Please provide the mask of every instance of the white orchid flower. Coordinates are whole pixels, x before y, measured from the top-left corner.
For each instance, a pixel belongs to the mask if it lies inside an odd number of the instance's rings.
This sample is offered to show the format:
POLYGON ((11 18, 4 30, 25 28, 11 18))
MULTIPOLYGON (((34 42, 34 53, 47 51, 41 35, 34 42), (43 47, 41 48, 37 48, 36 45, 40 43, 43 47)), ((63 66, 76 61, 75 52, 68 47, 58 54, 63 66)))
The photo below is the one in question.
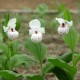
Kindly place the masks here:
POLYGON ((67 34, 68 33, 70 28, 73 24, 73 21, 70 21, 70 22, 61 18, 57 18, 55 19, 59 22, 60 26, 59 26, 57 31, 58 31, 59 34, 67 34))
POLYGON ((11 18, 13 19, 10 19, 7 25, 8 26, 3 26, 4 32, 7 32, 10 28, 14 28, 15 30, 16 24, 16 18, 11 18))
POLYGON ((31 39, 32 41, 38 43, 36 42, 41 42, 42 40, 42 34, 40 33, 36 34, 32 34, 31 36, 31 39))
POLYGON ((41 42, 42 38, 42 33, 45 33, 45 29, 41 27, 41 24, 39 20, 37 19, 33 19, 35 20, 31 20, 29 23, 29 27, 30 27, 29 33, 31 36, 31 40, 34 42, 41 42))
POLYGON ((31 20, 29 23, 30 30, 29 31, 30 36, 31 35, 36 32, 39 33, 37 32, 45 33, 45 29, 43 28, 41 28, 41 24, 39 20, 37 19, 33 19, 35 20, 31 20))
POLYGON ((12 39, 12 40, 17 38, 19 35, 18 31, 15 30, 17 20, 15 19, 17 18, 13 18, 9 20, 7 26, 3 26, 3 29, 6 34, 7 34, 8 38, 12 39))

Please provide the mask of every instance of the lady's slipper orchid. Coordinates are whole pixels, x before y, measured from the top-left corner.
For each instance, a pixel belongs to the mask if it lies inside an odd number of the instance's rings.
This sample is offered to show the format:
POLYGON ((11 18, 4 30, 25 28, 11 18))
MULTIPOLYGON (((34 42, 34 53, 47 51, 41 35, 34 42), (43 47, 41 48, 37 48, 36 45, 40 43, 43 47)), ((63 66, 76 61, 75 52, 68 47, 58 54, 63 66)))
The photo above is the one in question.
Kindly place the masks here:
POLYGON ((10 19, 7 25, 8 26, 3 26, 3 29, 6 34, 7 34, 8 38, 12 40, 17 38, 19 35, 18 31, 15 30, 16 24, 16 18, 12 18, 14 19, 10 19))
POLYGON ((42 40, 42 34, 40 32, 37 34, 32 34, 31 39, 33 42, 41 42, 42 40))
POLYGON ((70 21, 70 22, 61 18, 57 18, 55 19, 59 22, 60 26, 58 28, 58 33, 61 34, 67 34, 68 33, 70 28, 73 24, 73 21, 70 21))
POLYGON ((37 19, 33 19, 35 20, 31 20, 29 23, 29 27, 30 27, 29 33, 31 36, 31 40, 34 42, 41 42, 42 40, 42 33, 45 33, 45 29, 43 28, 41 28, 41 24, 39 20, 37 19))

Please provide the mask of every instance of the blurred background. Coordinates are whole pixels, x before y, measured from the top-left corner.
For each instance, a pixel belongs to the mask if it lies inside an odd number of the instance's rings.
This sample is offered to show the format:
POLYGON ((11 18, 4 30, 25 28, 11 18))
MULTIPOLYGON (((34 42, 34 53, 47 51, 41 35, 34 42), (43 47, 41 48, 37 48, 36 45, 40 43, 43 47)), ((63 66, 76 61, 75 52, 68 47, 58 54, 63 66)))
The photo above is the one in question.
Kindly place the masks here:
POLYGON ((80 2, 80 0, 0 0, 0 9, 5 9, 9 10, 14 9, 25 9, 29 8, 34 9, 39 5, 43 3, 45 3, 49 8, 50 9, 56 9, 57 7, 57 3, 63 3, 68 7, 71 9, 76 9, 76 4, 80 2))
MULTIPOLYGON (((80 29, 80 0, 0 0, 0 21, 4 20, 4 16, 6 13, 10 13, 11 17, 15 17, 15 15, 19 14, 21 19, 21 23, 22 25, 19 32, 20 32, 20 36, 18 40, 21 42, 25 40, 26 38, 30 37, 28 32, 29 28, 28 29, 28 24, 30 20, 37 18, 41 21, 42 25, 43 28, 44 26, 46 30, 46 34, 44 34, 44 37, 43 42, 47 45, 48 49, 47 53, 47 57, 50 56, 54 56, 64 54, 64 53, 69 51, 68 47, 64 43, 61 37, 57 32, 57 29, 58 25, 56 21, 55 20, 56 17, 63 17, 63 14, 66 9, 67 8, 71 10, 69 11, 71 11, 74 23, 74 28, 75 26, 79 33, 80 29)), ((32 73, 36 72, 38 73, 40 71, 38 65, 36 66, 37 67, 33 66, 29 69, 28 69, 26 73, 32 73)), ((80 80, 80 76, 79 78, 80 72, 80 68, 78 65, 78 74, 76 76, 75 80, 80 80)), ((51 74, 46 77, 46 80, 53 80, 53 75, 51 74)), ((79 43, 76 49, 76 51, 79 51, 80 53, 80 43, 79 43)), ((21 68, 19 69, 18 67, 17 71, 19 72, 23 72, 24 71, 23 67, 21 70, 21 68)), ((25 51, 27 53, 24 49, 23 46, 21 49, 25 51)))

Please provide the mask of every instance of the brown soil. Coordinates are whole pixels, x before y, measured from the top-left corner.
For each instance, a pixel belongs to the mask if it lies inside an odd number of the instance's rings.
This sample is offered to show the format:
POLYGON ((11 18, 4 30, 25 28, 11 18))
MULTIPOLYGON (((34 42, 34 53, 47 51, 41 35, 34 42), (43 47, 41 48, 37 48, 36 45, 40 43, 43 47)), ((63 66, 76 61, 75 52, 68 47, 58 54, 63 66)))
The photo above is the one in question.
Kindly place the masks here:
POLYGON ((76 8, 76 4, 80 1, 78 0, 0 0, 0 9, 27 9, 32 8, 30 9, 35 9, 39 4, 44 3, 49 6, 49 8, 53 9, 57 7, 56 5, 59 5, 56 3, 60 3, 58 2, 66 4, 67 7, 75 9, 73 8, 76 8))

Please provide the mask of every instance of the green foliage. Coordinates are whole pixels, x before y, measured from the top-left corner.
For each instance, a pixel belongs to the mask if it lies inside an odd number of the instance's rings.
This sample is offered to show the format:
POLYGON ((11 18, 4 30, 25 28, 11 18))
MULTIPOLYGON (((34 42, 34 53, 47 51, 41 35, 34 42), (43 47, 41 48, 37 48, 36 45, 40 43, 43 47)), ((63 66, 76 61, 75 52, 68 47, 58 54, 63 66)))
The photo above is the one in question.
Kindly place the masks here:
POLYGON ((72 53, 65 53, 59 56, 57 57, 60 59, 68 63, 72 60, 72 53))
MULTIPOLYGON (((57 67, 51 64, 51 63, 47 61, 45 66, 43 68, 42 75, 44 75, 49 72, 51 72, 57 67)), ((72 60, 72 53, 65 53, 62 55, 57 57, 64 61, 68 63, 72 60)))
MULTIPOLYGON (((74 52, 74 50, 76 46, 78 43, 79 37, 77 32, 74 28, 70 28, 70 29, 69 33, 63 36, 63 38, 66 44, 68 45, 72 52, 74 52)), ((70 21, 72 20, 72 17, 70 11, 66 9, 64 13, 64 19, 70 21)))
POLYGON ((80 59, 80 54, 78 53, 74 53, 73 56, 72 63, 73 61, 73 66, 77 66, 77 64, 80 59))
POLYGON ((44 4, 40 4, 36 9, 36 10, 38 13, 40 17, 44 17, 46 13, 48 10, 48 6, 44 4))
POLYGON ((0 34, 0 42, 3 42, 3 36, 4 35, 0 34))
POLYGON ((72 78, 71 75, 65 70, 58 67, 55 67, 54 71, 53 69, 53 73, 55 73, 55 74, 59 80, 73 80, 73 76, 72 78))
POLYGON ((41 4, 35 9, 37 10, 35 10, 38 14, 34 16, 36 18, 40 20, 42 28, 43 27, 47 27, 48 23, 47 25, 47 20, 45 18, 46 14, 48 10, 48 6, 45 4, 41 4))
MULTIPOLYGON (((5 34, 2 27, 2 34, 0 36, 0 71, 1 69, 0 73, 0 77, 3 79, 8 80, 17 80, 21 78, 28 78, 30 80, 44 80, 44 77, 46 73, 51 72, 55 73, 59 80, 74 80, 75 75, 77 71, 77 67, 76 67, 78 62, 80 59, 80 54, 74 53, 76 45, 78 44, 79 37, 78 34, 75 29, 71 27, 69 33, 64 35, 63 34, 63 39, 67 45, 68 45, 72 52, 73 53, 66 53, 62 55, 55 58, 48 58, 44 67, 43 66, 43 62, 46 56, 46 52, 47 50, 46 46, 42 43, 41 42, 37 43, 32 42, 31 39, 27 39, 25 42, 25 46, 26 48, 35 58, 30 57, 30 56, 19 50, 20 46, 20 43, 17 41, 13 41, 9 40, 6 34, 6 32, 5 34), (23 65, 28 65, 33 63, 37 60, 40 64, 41 69, 41 73, 40 75, 32 74, 33 75, 29 74, 18 74, 12 71, 16 68, 15 67, 23 65), (72 59, 72 66, 68 64, 72 59), (3 44, 3 39, 5 38, 7 42, 4 42, 3 44)), ((50 23, 48 24, 44 18, 46 18, 43 16, 45 16, 48 9, 47 5, 43 4, 39 5, 36 9, 36 10, 38 13, 38 18, 41 22, 42 23, 42 27, 43 27, 50 24, 50 23)), ((59 12, 57 16, 60 17, 64 17, 65 20, 70 21, 72 20, 72 17, 70 12, 64 5, 60 5, 58 8, 58 12, 59 12)), ((20 15, 17 14, 16 16, 17 20, 16 25, 16 30, 19 30, 21 26, 21 19, 20 15)), ((7 26, 8 22, 10 18, 10 15, 8 14, 5 15, 4 26, 8 27, 7 26)), ((51 24, 55 26, 57 25, 55 24, 57 24, 55 20, 53 20, 51 24)))
POLYGON ((31 80, 44 80, 43 77, 42 77, 39 75, 36 75, 32 76, 28 76, 28 79, 31 80))
POLYGON ((71 21, 72 19, 72 17, 70 12, 67 8, 64 13, 64 19, 68 21, 71 21))
POLYGON ((5 13, 5 18, 4 25, 7 27, 8 22, 10 18, 10 14, 8 12, 6 15, 5 13))
POLYGON ((14 71, 5 70, 1 70, 0 72, 0 76, 5 79, 8 80, 17 80, 18 79, 23 77, 19 74, 12 72, 14 71))
POLYGON ((21 19, 20 15, 17 14, 16 16, 17 20, 16 25, 16 30, 19 30, 21 26, 21 19))
POLYGON ((40 18, 39 19, 41 23, 41 26, 44 27, 46 27, 47 23, 48 22, 44 19, 40 18))
POLYGON ((66 8, 64 4, 58 4, 58 9, 59 13, 63 13, 66 8))
POLYGON ((0 55, 0 70, 5 70, 7 67, 7 63, 6 60, 7 62, 7 57, 4 55, 0 55))
POLYGON ((0 42, 0 48, 4 54, 5 53, 7 56, 8 54, 8 46, 5 44, 0 42))
POLYGON ((78 43, 79 38, 78 34, 75 29, 71 28, 69 32, 67 32, 69 33, 65 35, 64 34, 63 39, 67 45, 68 45, 72 52, 74 52, 74 50, 76 46, 78 43))
POLYGON ((9 48, 10 46, 11 56, 15 55, 18 51, 21 51, 19 50, 20 46, 20 42, 16 41, 12 41, 14 42, 10 42, 9 46, 9 48))
POLYGON ((65 62, 62 60, 58 58, 51 58, 53 59, 48 59, 48 61, 52 63, 52 64, 61 68, 63 68, 68 71, 69 71, 69 72, 73 77, 76 71, 76 68, 73 67, 69 65, 65 62))
POLYGON ((12 71, 14 67, 19 66, 24 63, 24 64, 28 63, 27 64, 35 62, 34 61, 32 58, 25 54, 20 54, 22 55, 17 54, 15 55, 12 57, 11 56, 10 63, 10 67, 12 71))
POLYGON ((40 62, 41 65, 46 55, 46 49, 47 49, 45 45, 41 43, 35 43, 30 40, 32 39, 27 39, 25 42, 25 46, 28 51, 33 55, 34 55, 36 59, 40 62))
POLYGON ((52 69, 54 69, 54 66, 49 62, 47 62, 43 68, 42 73, 43 77, 46 73, 51 72, 52 72, 52 69))
POLYGON ((19 50, 20 44, 18 41, 15 41, 14 40, 13 45, 14 52, 17 52, 18 48, 19 50))
MULTIPOLYGON (((68 73, 70 72, 67 72, 67 71, 56 66, 49 62, 47 62, 45 66, 43 68, 43 76, 47 73, 52 72, 56 74, 56 75, 59 79, 60 80, 72 80, 72 76, 68 73)), ((60 56, 58 56, 58 58, 68 63, 69 62, 72 60, 72 53, 66 53, 60 56)))
MULTIPOLYGON (((58 58, 54 58, 52 59, 48 59, 49 63, 50 62, 54 65, 60 68, 60 69, 64 69, 67 73, 68 71, 68 75, 69 73, 72 79, 73 79, 77 71, 78 70, 74 67, 69 65, 65 62, 58 58)), ((62 73, 62 72, 61 71, 61 73, 62 73)), ((63 75, 63 77, 64 77, 64 76, 63 75)), ((70 78, 70 80, 71 80, 71 79, 70 78)))

